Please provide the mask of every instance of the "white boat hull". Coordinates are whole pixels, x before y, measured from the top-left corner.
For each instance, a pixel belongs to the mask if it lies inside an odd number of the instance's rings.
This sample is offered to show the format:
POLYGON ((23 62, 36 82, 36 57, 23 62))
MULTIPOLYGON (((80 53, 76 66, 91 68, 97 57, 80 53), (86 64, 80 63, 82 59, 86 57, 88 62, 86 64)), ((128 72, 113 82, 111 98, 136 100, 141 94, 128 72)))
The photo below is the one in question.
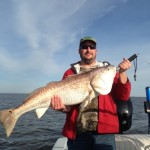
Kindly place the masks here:
MULTIPOLYGON (((150 135, 148 134, 115 134, 115 140, 116 146, 116 150, 150 150, 150 135)), ((62 137, 58 139, 55 144, 53 148, 51 149, 54 150, 68 150, 67 145, 67 139, 66 137, 62 137)))

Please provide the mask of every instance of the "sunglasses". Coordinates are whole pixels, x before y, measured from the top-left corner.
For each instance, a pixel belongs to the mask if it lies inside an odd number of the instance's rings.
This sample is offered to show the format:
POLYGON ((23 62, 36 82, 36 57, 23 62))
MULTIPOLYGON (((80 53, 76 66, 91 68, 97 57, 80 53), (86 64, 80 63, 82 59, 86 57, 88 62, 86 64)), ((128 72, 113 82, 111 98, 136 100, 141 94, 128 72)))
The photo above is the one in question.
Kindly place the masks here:
POLYGON ((96 45, 81 45, 80 47, 80 51, 82 49, 86 49, 90 48, 92 50, 96 49, 96 45))

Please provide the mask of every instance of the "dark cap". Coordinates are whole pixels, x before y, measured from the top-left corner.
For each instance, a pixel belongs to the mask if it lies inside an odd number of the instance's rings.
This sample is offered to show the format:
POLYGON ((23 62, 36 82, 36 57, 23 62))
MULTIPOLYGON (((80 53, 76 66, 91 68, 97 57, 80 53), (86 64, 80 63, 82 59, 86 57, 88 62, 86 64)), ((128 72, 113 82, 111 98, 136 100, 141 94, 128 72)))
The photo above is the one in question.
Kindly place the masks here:
POLYGON ((96 45, 96 40, 94 38, 90 37, 83 37, 85 38, 81 38, 80 41, 80 46, 82 42, 83 43, 85 41, 91 41, 95 43, 96 45))

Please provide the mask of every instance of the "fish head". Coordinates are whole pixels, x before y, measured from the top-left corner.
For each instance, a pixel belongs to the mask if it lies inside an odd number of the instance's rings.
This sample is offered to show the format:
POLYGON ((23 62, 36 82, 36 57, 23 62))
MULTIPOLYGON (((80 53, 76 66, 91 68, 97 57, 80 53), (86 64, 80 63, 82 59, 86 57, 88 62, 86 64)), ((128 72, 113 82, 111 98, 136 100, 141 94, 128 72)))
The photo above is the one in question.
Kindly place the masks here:
POLYGON ((91 80, 91 85, 95 92, 97 92, 99 94, 104 95, 108 94, 111 90, 114 78, 116 74, 116 67, 111 65, 107 65, 109 66, 106 66, 99 68, 93 77, 92 82, 91 80))

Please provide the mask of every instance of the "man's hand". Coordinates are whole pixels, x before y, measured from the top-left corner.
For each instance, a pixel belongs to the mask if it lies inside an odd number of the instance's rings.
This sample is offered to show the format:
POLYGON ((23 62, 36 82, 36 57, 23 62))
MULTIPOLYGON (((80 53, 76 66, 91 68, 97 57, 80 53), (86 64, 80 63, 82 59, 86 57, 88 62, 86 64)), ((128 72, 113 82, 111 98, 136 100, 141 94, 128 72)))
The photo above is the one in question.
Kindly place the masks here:
POLYGON ((51 100, 50 107, 55 110, 61 111, 63 112, 67 112, 71 109, 70 108, 69 106, 65 106, 62 102, 61 98, 59 96, 55 95, 51 98, 51 100))
POLYGON ((120 70, 119 71, 119 78, 121 83, 125 84, 128 80, 126 73, 126 69, 127 71, 130 67, 131 69, 131 62, 127 59, 123 59, 123 60, 119 65, 120 70))
POLYGON ((131 62, 127 59, 124 58, 123 60, 119 65, 120 70, 119 71, 120 73, 124 72, 130 68, 131 68, 131 62))

